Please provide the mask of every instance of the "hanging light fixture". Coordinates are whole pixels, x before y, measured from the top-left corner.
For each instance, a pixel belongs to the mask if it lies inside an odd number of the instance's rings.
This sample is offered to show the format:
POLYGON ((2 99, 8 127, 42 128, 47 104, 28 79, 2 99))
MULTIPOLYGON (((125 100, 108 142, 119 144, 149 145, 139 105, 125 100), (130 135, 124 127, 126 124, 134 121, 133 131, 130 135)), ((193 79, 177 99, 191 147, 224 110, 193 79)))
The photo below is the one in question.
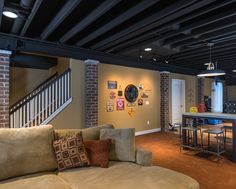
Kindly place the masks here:
POLYGON ((215 44, 213 43, 209 43, 206 45, 210 47, 210 50, 209 63, 204 64, 207 65, 207 70, 202 71, 196 76, 201 77, 208 77, 219 76, 227 74, 225 72, 225 71, 218 69, 217 68, 217 62, 215 63, 212 62, 211 58, 211 54, 212 46, 215 44))

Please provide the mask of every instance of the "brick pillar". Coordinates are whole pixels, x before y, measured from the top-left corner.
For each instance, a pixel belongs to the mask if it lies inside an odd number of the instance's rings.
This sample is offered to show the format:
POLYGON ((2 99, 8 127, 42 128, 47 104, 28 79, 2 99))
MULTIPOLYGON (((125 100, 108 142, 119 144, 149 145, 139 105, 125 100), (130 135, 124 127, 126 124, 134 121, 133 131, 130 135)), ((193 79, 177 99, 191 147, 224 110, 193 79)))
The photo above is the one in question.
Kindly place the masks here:
POLYGON ((161 131, 168 131, 169 123, 169 74, 171 73, 167 72, 160 72, 160 81, 161 79, 160 88, 160 92, 161 100, 160 109, 161 131))
POLYGON ((0 128, 6 128, 10 127, 9 118, 9 57, 11 54, 11 52, 10 51, 0 50, 0 128))
POLYGON ((95 60, 93 60, 87 59, 89 60, 85 60, 85 127, 90 127, 99 125, 98 124, 98 70, 99 62, 95 60))
POLYGON ((204 78, 197 78, 197 103, 204 103, 204 78))

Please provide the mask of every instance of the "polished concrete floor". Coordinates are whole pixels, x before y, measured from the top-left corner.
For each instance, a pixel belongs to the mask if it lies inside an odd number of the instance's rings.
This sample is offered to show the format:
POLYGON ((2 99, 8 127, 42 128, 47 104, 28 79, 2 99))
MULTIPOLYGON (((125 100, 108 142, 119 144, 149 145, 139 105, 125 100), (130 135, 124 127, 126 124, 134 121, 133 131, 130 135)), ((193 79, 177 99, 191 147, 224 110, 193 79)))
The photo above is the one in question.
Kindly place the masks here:
POLYGON ((178 135, 171 133, 166 133, 159 132, 136 137, 136 145, 145 149, 151 150, 153 153, 153 164, 159 166, 171 169, 185 174, 190 176, 195 179, 200 183, 201 189, 236 189, 236 163, 230 162, 231 151, 230 153, 231 146, 227 146, 228 149, 221 159, 218 158, 214 155, 208 155, 204 153, 195 153, 192 151, 184 151, 180 152, 178 135))

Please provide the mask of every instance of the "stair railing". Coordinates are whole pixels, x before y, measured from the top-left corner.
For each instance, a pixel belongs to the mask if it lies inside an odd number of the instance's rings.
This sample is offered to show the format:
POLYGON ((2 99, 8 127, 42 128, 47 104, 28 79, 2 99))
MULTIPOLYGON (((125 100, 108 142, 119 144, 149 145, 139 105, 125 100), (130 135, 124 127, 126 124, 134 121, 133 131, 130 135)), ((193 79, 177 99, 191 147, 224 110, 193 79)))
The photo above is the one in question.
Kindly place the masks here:
POLYGON ((66 102, 71 98, 71 70, 69 69, 62 74, 56 77, 48 82, 44 85, 36 92, 28 97, 14 108, 10 109, 10 127, 13 128, 29 127, 42 124, 49 117, 59 108, 66 102))

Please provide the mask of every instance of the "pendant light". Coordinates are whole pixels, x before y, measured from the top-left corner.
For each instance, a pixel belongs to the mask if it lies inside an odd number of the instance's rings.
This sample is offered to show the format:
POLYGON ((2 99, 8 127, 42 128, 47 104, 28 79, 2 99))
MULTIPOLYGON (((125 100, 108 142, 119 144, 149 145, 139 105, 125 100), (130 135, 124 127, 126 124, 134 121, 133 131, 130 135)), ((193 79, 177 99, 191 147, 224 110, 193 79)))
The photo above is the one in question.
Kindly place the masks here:
POLYGON ((207 46, 209 46, 210 50, 209 63, 205 64, 208 65, 207 68, 207 70, 202 71, 196 76, 201 77, 211 77, 224 75, 226 74, 225 71, 218 69, 217 68, 217 63, 214 64, 211 59, 211 54, 212 46, 215 44, 213 43, 208 43, 207 46))

